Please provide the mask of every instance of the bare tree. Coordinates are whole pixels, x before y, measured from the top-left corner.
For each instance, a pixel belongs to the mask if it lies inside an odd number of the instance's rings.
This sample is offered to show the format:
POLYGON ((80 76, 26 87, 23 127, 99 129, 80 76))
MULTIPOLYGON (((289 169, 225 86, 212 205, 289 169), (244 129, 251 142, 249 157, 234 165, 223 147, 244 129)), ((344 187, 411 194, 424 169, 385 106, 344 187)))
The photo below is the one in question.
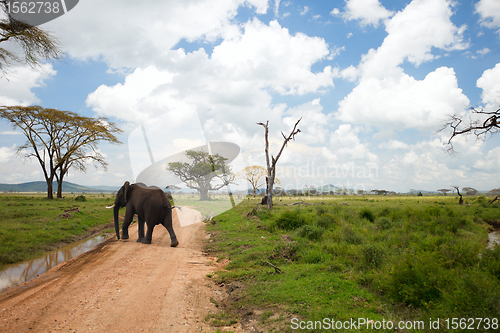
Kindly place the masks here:
POLYGON ((265 148, 267 171, 267 186, 266 190, 267 202, 267 207, 272 210, 273 206, 272 198, 273 192, 273 188, 276 177, 276 164, 288 142, 295 139, 295 135, 301 131, 297 127, 297 126, 302 118, 300 118, 295 124, 292 130, 288 136, 285 136, 283 132, 281 132, 284 139, 283 143, 280 150, 276 156, 277 157, 269 156, 269 138, 268 140, 269 133, 269 129, 268 125, 269 121, 266 122, 266 124, 262 123, 256 123, 259 125, 263 126, 265 130, 265 148))
POLYGON ((7 0, 0 0, 0 10, 5 19, 0 19, 0 44, 9 46, 8 48, 0 47, 0 72, 5 73, 6 69, 14 62, 19 63, 26 63, 33 67, 40 65, 40 61, 55 59, 61 59, 62 53, 58 46, 58 40, 43 30, 21 21, 14 19, 9 13, 7 9, 7 0), (17 53, 13 50, 17 47, 22 50, 22 54, 17 53))
POLYGON ((461 206, 463 203, 463 198, 459 191, 459 187, 457 186, 451 186, 457 190, 457 194, 460 196, 459 203, 461 206))
POLYGON ((452 129, 451 135, 447 143, 449 147, 448 151, 453 152, 453 146, 452 141, 456 136, 465 134, 466 135, 473 134, 478 139, 486 137, 488 135, 492 135, 498 133, 500 130, 500 109, 490 112, 486 111, 482 108, 477 108, 469 107, 471 114, 468 121, 466 121, 464 125, 464 120, 462 116, 453 115, 447 120, 441 130, 442 131, 448 128, 452 129))

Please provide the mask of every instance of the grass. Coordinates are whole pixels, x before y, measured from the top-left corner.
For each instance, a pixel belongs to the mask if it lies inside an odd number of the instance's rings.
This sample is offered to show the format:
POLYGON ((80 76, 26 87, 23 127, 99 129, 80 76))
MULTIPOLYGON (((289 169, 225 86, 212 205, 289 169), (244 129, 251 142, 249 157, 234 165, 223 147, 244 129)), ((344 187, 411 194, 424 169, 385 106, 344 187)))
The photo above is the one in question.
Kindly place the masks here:
POLYGON ((65 243, 69 243, 84 237, 90 233, 109 228, 113 222, 112 213, 104 207, 109 205, 115 200, 113 195, 85 195, 85 200, 75 195, 68 195, 63 199, 48 200, 43 195, 8 195, 0 195, 0 267, 4 265, 34 258, 65 243))
MULTIPOLYGON (((243 284, 229 294, 231 301, 224 315, 233 318, 254 309, 264 310, 264 314, 254 319, 269 331, 291 332, 291 318, 317 322, 327 318, 344 321, 353 318, 365 318, 376 321, 425 321, 425 328, 411 332, 448 332, 441 324, 440 330, 428 328, 429 318, 500 318, 500 245, 486 250, 489 223, 500 223, 500 210, 498 204, 487 205, 488 200, 484 198, 466 198, 470 205, 459 206, 455 197, 372 197, 311 197, 307 201, 318 205, 277 206, 271 211, 259 205, 257 199, 245 200, 235 208, 217 216, 212 223, 207 225, 212 241, 205 246, 209 252, 229 259, 229 264, 212 278, 227 286, 243 284), (285 274, 278 274, 266 261, 278 266, 285 274), (280 315, 271 326, 268 319, 275 313, 280 315)), ((281 203, 290 203, 297 200, 284 199, 281 203)), ((322 330, 311 328, 311 332, 322 330)))

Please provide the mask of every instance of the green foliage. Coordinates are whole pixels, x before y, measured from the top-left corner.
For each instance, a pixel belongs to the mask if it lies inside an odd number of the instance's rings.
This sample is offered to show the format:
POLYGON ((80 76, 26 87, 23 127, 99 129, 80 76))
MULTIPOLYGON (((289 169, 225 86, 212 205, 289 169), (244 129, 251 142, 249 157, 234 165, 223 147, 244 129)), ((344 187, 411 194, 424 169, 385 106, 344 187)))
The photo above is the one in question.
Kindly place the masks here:
POLYGON ((112 226, 112 213, 104 207, 114 200, 114 196, 98 197, 88 196, 86 201, 80 202, 75 207, 75 201, 70 198, 56 200, 48 200, 40 196, 19 195, 15 196, 5 195, 0 195, 0 266, 34 258, 46 251, 52 250, 64 243, 70 243, 87 235, 91 231, 104 230, 112 226), (76 212, 77 207, 80 213, 76 212))
POLYGON ((76 197, 75 198, 74 200, 79 202, 83 202, 87 201, 86 197, 84 195, 80 195, 76 197))
POLYGON ((298 229, 299 228, 305 224, 305 220, 304 215, 303 217, 301 213, 298 209, 294 211, 287 210, 282 212, 280 215, 276 220, 276 226, 281 229, 288 230, 298 229))
POLYGON ((369 221, 373 223, 375 220, 375 215, 370 209, 366 208, 365 208, 361 210, 359 214, 359 217, 363 219, 367 219, 369 221))
MULTIPOLYGON (((230 308, 237 309, 260 307, 278 309, 309 320, 361 318, 403 320, 426 320, 430 317, 446 318, 479 316, 492 318, 500 316, 500 246, 485 250, 488 226, 485 222, 500 223, 500 211, 497 207, 483 206, 485 200, 471 201, 471 205, 458 205, 454 197, 374 197, 361 200, 357 197, 340 198, 349 205, 339 205, 338 197, 307 199, 311 203, 327 203, 314 206, 276 206, 270 211, 266 210, 264 219, 257 220, 246 216, 257 204, 257 198, 242 202, 239 206, 217 218, 219 224, 207 227, 218 234, 208 248, 229 259, 228 271, 217 272, 221 281, 230 284, 235 281, 243 282, 248 288, 230 308), (278 274, 262 261, 267 260, 280 268, 285 274, 278 274)), ((282 319, 282 327, 274 331, 290 331, 289 320, 282 319)))

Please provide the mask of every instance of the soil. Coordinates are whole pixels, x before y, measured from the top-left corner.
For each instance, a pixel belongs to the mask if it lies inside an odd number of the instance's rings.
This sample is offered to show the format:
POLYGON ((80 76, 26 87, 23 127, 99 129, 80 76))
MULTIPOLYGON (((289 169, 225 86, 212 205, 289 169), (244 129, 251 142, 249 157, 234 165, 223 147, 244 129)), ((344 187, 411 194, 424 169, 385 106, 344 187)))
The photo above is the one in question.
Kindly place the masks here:
MULTIPOLYGON (((201 219, 197 211, 183 207, 182 211, 173 210, 174 227, 180 246, 171 248, 169 234, 161 225, 154 229, 152 244, 148 245, 137 243, 137 224, 129 229, 130 239, 116 241, 116 236, 112 236, 92 250, 55 267, 46 273, 29 282, 0 294, 0 332, 207 332, 213 332, 217 328, 211 327, 203 320, 207 314, 219 312, 214 303, 227 297, 222 287, 214 285, 207 275, 217 269, 216 258, 207 257, 202 251, 203 241, 208 238, 203 223, 195 223, 180 228, 179 219, 201 219)), ((238 332, 242 331, 241 326, 227 329, 238 332)))

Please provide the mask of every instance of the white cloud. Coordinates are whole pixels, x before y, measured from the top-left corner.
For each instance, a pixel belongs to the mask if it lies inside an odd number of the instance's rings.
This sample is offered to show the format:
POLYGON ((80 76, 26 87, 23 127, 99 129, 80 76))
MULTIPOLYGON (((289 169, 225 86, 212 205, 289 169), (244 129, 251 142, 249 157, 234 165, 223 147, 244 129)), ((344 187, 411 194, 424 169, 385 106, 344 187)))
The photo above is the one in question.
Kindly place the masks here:
POLYGON ((382 79, 372 78, 362 79, 358 86, 346 97, 339 104, 339 118, 344 121, 356 124, 362 124, 400 131, 410 128, 435 131, 448 116, 465 109, 469 105, 469 101, 458 86, 453 68, 441 67, 430 73, 422 80, 417 80, 402 72, 398 78, 388 77, 382 79))
POLYGON ((474 164, 474 167, 483 171, 497 171, 500 166, 500 147, 496 147, 491 150, 487 154, 486 158, 480 159, 474 164))
POLYGON ((399 75, 397 67, 406 60, 417 66, 424 62, 437 58, 431 52, 433 48, 449 50, 459 50, 469 47, 463 40, 463 34, 465 26, 458 28, 449 20, 452 14, 451 3, 446 0, 417 0, 412 2, 402 11, 386 22, 386 30, 388 34, 381 45, 377 50, 371 49, 362 59, 360 66, 363 72, 363 76, 384 77, 393 74, 399 75))
POLYGON ((300 15, 304 15, 309 11, 309 7, 308 6, 304 6, 303 10, 300 12, 300 15))
POLYGON ((476 13, 479 13, 481 17, 480 24, 489 28, 496 28, 500 27, 500 2, 496 0, 481 0, 475 5, 476 13))
POLYGON ((255 127, 255 122, 267 119, 281 122, 280 115, 287 108, 279 105, 272 106, 269 89, 281 94, 302 94, 319 91, 333 86, 334 71, 328 66, 321 72, 315 73, 311 72, 311 65, 328 56, 330 51, 324 40, 316 37, 312 38, 303 34, 291 35, 275 21, 267 25, 255 19, 243 25, 244 30, 236 38, 225 40, 213 50, 211 58, 201 49, 194 52, 186 53, 182 50, 173 50, 164 55, 164 66, 160 68, 152 66, 143 69, 139 68, 127 76, 124 83, 109 87, 103 85, 87 97, 87 104, 100 114, 117 117, 124 120, 133 122, 168 112, 172 114, 173 119, 184 114, 181 110, 196 110, 204 114, 205 120, 215 117, 222 123, 237 124, 236 130, 255 127))
POLYGON ((125 5, 120 0, 109 0, 104 2, 99 0, 87 0, 79 3, 77 8, 63 16, 44 25, 49 31, 57 31, 57 35, 65 52, 75 59, 104 59, 112 69, 145 67, 153 63, 161 63, 165 53, 175 46, 180 40, 194 41, 198 40, 212 42, 219 38, 226 38, 237 33, 239 29, 232 21, 237 12, 238 7, 245 5, 253 8, 259 14, 267 13, 268 1, 262 0, 198 0, 186 1, 182 0, 162 1, 150 0, 129 2, 125 5))
POLYGON ((482 97, 482 102, 486 104, 486 108, 491 109, 498 109, 500 106, 500 62, 495 67, 491 69, 485 70, 483 74, 477 81, 477 86, 483 90, 481 97, 482 97))
POLYGON ((483 56, 488 53, 492 51, 488 48, 484 48, 480 50, 477 50, 476 53, 481 56, 483 56))
POLYGON ((0 163, 6 163, 10 162, 11 158, 15 156, 17 151, 14 146, 10 147, 0 147, 0 163))
POLYGON ((340 10, 338 8, 334 8, 330 13, 330 15, 335 16, 339 16, 340 14, 340 10))
MULTIPOLYGON (((346 0, 345 11, 343 17, 347 20, 359 20, 361 26, 365 26, 372 25, 376 28, 378 26, 380 21, 389 18, 393 13, 385 8, 378 0, 346 0)), ((333 15, 338 15, 338 11, 334 13, 332 10, 333 15)))
POLYGON ((24 106, 41 102, 36 95, 32 92, 33 88, 41 87, 45 85, 44 81, 47 80, 56 75, 56 71, 53 69, 51 64, 44 64, 39 67, 41 68, 34 69, 28 66, 17 66, 9 68, 7 76, 0 77, 0 105, 22 105, 24 106))
POLYGON ((377 146, 380 148, 393 150, 400 149, 408 149, 409 147, 409 145, 405 143, 398 140, 391 140, 383 142, 377 146))
POLYGON ((338 127, 338 129, 331 134, 330 141, 330 148, 337 154, 347 156, 351 159, 367 159, 371 162, 375 162, 377 160, 377 156, 369 151, 368 147, 362 143, 357 134, 362 130, 358 127, 353 127, 349 124, 343 124, 338 127))
POLYGON ((449 50, 467 47, 462 42, 463 28, 458 28, 449 20, 452 14, 450 1, 442 0, 415 0, 403 10, 386 22, 387 36, 377 50, 372 49, 363 56, 358 68, 350 67, 341 71, 341 76, 351 81, 358 77, 359 83, 350 94, 339 103, 338 119, 355 124, 372 125, 384 130, 388 129, 401 131, 408 128, 423 130, 436 130, 436 126, 448 116, 461 111, 469 105, 469 101, 458 86, 454 70, 446 67, 441 67, 430 73, 422 80, 417 80, 404 72, 400 65, 406 60, 417 66, 424 62, 436 58, 431 52, 434 47, 449 50))

